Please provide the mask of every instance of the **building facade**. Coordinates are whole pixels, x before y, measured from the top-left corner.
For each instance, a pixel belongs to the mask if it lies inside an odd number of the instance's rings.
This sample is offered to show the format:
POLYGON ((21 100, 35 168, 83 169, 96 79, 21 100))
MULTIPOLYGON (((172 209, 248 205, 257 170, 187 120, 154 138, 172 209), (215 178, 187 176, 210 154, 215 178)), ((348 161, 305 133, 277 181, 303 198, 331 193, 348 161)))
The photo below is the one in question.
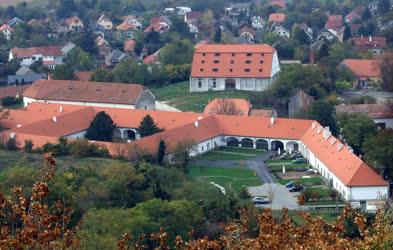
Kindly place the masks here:
POLYGON ((275 49, 268 45, 248 45, 244 44, 232 45, 205 44, 195 50, 194 55, 190 80, 190 92, 194 92, 215 91, 233 89, 248 91, 263 91, 275 81, 280 70, 279 60, 275 49))

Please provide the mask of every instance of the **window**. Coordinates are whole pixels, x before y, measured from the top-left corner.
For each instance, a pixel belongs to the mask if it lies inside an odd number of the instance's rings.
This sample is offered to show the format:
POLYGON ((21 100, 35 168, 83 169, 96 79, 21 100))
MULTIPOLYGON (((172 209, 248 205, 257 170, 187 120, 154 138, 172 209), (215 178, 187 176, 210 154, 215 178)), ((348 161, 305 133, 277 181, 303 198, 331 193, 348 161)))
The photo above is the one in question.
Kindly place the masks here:
POLYGON ((235 53, 232 53, 232 56, 235 56, 235 53))
POLYGON ((201 88, 202 86, 202 79, 198 79, 198 88, 201 88))
POLYGON ((203 65, 205 62, 203 59, 202 61, 201 61, 203 65))
POLYGON ((219 60, 214 60, 214 64, 218 64, 219 62, 219 60))
POLYGON ((204 151, 204 146, 202 146, 201 149, 201 151, 204 151))
POLYGON ((245 60, 247 61, 244 63, 249 64, 252 62, 250 60, 245 60))
POLYGON ((244 69, 245 72, 250 72, 250 69, 246 68, 248 69, 244 69))
POLYGON ((234 64, 234 62, 235 61, 231 60, 231 64, 234 64))
POLYGON ((234 69, 230 69, 230 72, 234 71, 232 70, 234 69))
POLYGON ((212 83, 213 86, 211 87, 216 88, 216 79, 213 79, 212 82, 212 83))
POLYGON ((212 71, 214 72, 218 72, 218 69, 217 68, 213 68, 212 71))
POLYGON ((250 56, 248 57, 252 56, 252 53, 247 53, 247 56, 250 56))
POLYGON ((259 69, 259 72, 262 72, 262 69, 259 69))
POLYGON ((264 56, 264 53, 262 53, 261 56, 264 56))
POLYGON ((202 72, 205 70, 202 68, 199 70, 202 72))
POLYGON ((260 63, 263 64, 263 60, 261 60, 260 63))
POLYGON ((220 56, 220 53, 215 53, 215 56, 220 56))
POLYGON ((201 54, 204 56, 207 54, 205 53, 201 54))

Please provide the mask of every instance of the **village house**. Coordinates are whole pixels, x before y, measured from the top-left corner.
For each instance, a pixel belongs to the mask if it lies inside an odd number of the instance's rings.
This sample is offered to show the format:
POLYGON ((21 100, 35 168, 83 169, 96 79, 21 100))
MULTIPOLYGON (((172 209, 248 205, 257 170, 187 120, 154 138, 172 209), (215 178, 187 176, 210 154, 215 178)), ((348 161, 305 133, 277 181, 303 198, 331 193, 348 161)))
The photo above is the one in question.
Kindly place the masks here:
POLYGON ((362 104, 346 105, 344 104, 336 106, 336 114, 346 113, 351 114, 357 113, 364 114, 371 118, 379 129, 393 128, 393 111, 392 106, 384 103, 379 103, 375 104, 362 104))
POLYGON ((257 30, 262 30, 264 28, 265 22, 262 17, 258 16, 254 16, 253 18, 252 16, 251 23, 252 27, 257 30))
POLYGON ((369 51, 376 55, 382 54, 383 50, 387 47, 387 42, 385 37, 376 37, 371 36, 367 37, 356 37, 350 38, 350 42, 360 51, 365 52, 369 51))
POLYGON ((368 59, 346 59, 340 64, 344 67, 351 71, 356 78, 353 84, 353 88, 362 88, 362 89, 366 88, 379 86, 381 82, 381 78, 380 63, 378 60, 368 59))
POLYGON ((179 7, 176 7, 176 14, 180 16, 185 15, 185 14, 190 12, 193 10, 189 7, 181 6, 177 6, 179 7))
POLYGON ((7 21, 7 25, 11 27, 15 27, 16 26, 24 23, 24 21, 17 17, 15 17, 7 21))
POLYGON ((178 144, 184 140, 193 141, 193 146, 189 155, 193 156, 207 152, 221 146, 253 148, 276 151, 299 151, 305 158, 312 168, 320 173, 325 182, 330 184, 332 188, 338 192, 345 201, 363 204, 368 204, 388 194, 388 183, 377 173, 358 157, 342 142, 333 136, 328 127, 322 127, 318 122, 311 120, 287 119, 272 117, 251 117, 239 115, 215 115, 186 112, 171 112, 148 110, 139 110, 59 104, 33 103, 21 110, 10 110, 10 116, 0 121, 1 126, 7 129, 0 134, 5 140, 12 139, 22 149, 25 140, 32 140, 35 149, 47 143, 56 143, 60 137, 71 139, 82 138, 85 134, 87 129, 97 113, 103 111, 109 115, 117 126, 113 135, 127 141, 127 143, 93 142, 108 149, 111 155, 115 156, 132 157, 138 149, 156 156, 160 140, 164 140, 166 145, 166 158, 170 160, 178 144), (148 113, 163 131, 151 136, 140 138, 137 131, 140 122, 148 113))
POLYGON ((118 49, 116 49, 114 50, 105 56, 105 62, 108 67, 112 67, 119 63, 121 61, 126 58, 127 55, 118 49))
POLYGON ((105 40, 102 36, 98 36, 95 41, 96 43, 97 49, 98 47, 98 52, 100 57, 104 57, 110 53, 111 49, 110 45, 109 45, 108 41, 105 40))
POLYGON ((342 16, 340 15, 330 15, 329 17, 328 15, 328 20, 326 21, 325 28, 330 31, 330 32, 336 36, 338 36, 338 34, 344 27, 343 28, 342 16))
POLYGON ((24 106, 27 106, 34 102, 49 103, 87 106, 132 109, 144 109, 155 110, 155 97, 150 90, 146 89, 143 85, 136 84, 108 83, 102 83, 83 81, 51 80, 38 80, 32 84, 29 88, 24 91, 23 96, 24 106))
POLYGON ((105 30, 112 30, 113 28, 113 22, 104 14, 102 14, 99 18, 97 22, 97 24, 98 26, 103 28, 105 30))
POLYGON ((286 38, 290 38, 290 31, 283 26, 281 25, 275 25, 273 30, 273 34, 274 33, 282 37, 286 38))
POLYGON ((136 42, 135 40, 129 39, 131 40, 127 40, 124 42, 124 46, 123 48, 124 52, 129 54, 133 53, 135 48, 136 42))
POLYGON ((63 64, 63 54, 61 50, 63 48, 60 46, 43 46, 41 47, 20 48, 16 47, 11 49, 9 55, 9 62, 13 59, 17 59, 19 61, 21 66, 25 66, 29 67, 33 63, 41 60, 44 65, 53 70, 57 65, 63 64))
POLYGON ((7 78, 8 85, 15 85, 13 84, 19 85, 28 84, 32 83, 37 80, 42 79, 47 79, 48 75, 45 73, 37 73, 25 66, 21 66, 18 70, 15 74, 16 75, 8 75, 7 78))
POLYGON ((140 29, 136 26, 135 26, 133 21, 134 19, 129 18, 125 18, 125 20, 120 25, 116 26, 117 33, 118 37, 123 38, 131 39, 134 37, 134 33, 140 29))
POLYGON ((80 81, 84 81, 86 82, 90 81, 91 77, 93 73, 92 71, 76 71, 78 72, 74 72, 74 73, 76 80, 80 81))
POLYGON ((154 18, 150 19, 150 25, 146 28, 144 32, 149 32, 153 31, 161 33, 167 32, 169 29, 172 23, 171 22, 168 18, 164 17, 159 17, 161 18, 154 18))
POLYGON ((271 0, 270 3, 270 5, 275 7, 284 8, 286 7, 286 4, 284 0, 271 0))
POLYGON ((364 7, 363 6, 359 6, 357 7, 347 15, 345 17, 345 22, 349 24, 353 23, 360 20, 362 12, 364 11, 364 7))
POLYGON ((0 31, 8 41, 11 40, 11 37, 14 30, 12 29, 14 28, 12 28, 6 24, 2 24, 4 25, 0 26, 0 31))
POLYGON ((296 93, 289 99, 288 104, 288 117, 293 118, 300 117, 308 113, 309 110, 313 102, 315 101, 314 98, 306 93, 301 89, 300 89, 296 91, 296 93))
POLYGON ((250 91, 263 91, 274 82, 280 69, 279 61, 276 50, 270 46, 265 44, 250 45, 242 44, 205 44, 195 50, 194 55, 190 80, 190 92, 200 92, 213 90, 213 91, 230 89, 234 89, 250 91))
POLYGON ((248 16, 250 11, 250 7, 252 2, 247 2, 245 3, 232 3, 225 9, 225 13, 230 14, 228 15, 236 16, 241 14, 242 13, 248 16))
POLYGON ((241 37, 242 37, 249 42, 251 42, 255 40, 256 32, 254 29, 246 26, 245 26, 241 29, 240 29, 239 33, 241 37))
POLYGON ((283 13, 273 13, 269 15, 269 23, 279 24, 283 24, 285 20, 286 15, 283 13))
POLYGON ((76 16, 72 17, 71 17, 64 20, 64 24, 68 29, 68 31, 75 31, 82 30, 84 28, 84 24, 80 18, 76 16))
MULTIPOLYGON (((0 100, 7 97, 13 97, 15 98, 22 97, 23 92, 30 86, 26 85, 18 85, 16 86, 12 86, 0 87, 0 100)), ((1 107, 1 103, 0 101, 0 105, 1 107)))

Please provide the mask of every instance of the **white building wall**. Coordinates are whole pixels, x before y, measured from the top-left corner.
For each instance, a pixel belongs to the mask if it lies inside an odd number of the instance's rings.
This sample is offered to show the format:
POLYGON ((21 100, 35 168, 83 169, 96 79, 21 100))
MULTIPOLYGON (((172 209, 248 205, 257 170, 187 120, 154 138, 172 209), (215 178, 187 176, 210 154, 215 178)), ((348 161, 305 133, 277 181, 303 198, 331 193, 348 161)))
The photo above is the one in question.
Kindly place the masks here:
POLYGON ((77 105, 84 106, 100 107, 111 108, 112 108, 135 109, 135 105, 118 104, 104 103, 84 102, 61 101, 49 100, 39 100, 27 97, 24 97, 23 99, 25 107, 29 105, 30 103, 35 102, 54 104, 77 105))
POLYGON ((63 137, 70 139, 77 139, 84 138, 85 134, 86 134, 86 130, 81 131, 76 133, 74 133, 63 137))
POLYGON ((204 153, 208 152, 217 147, 224 146, 225 144, 224 136, 219 136, 203 141, 195 145, 195 150, 193 150, 190 154, 190 156, 195 156, 204 153))
POLYGON ((388 194, 388 191, 386 186, 377 186, 373 187, 371 186, 368 186, 364 187, 350 187, 351 192, 350 190, 351 197, 350 195, 350 200, 374 200, 379 197, 382 198, 386 198, 388 194))
POLYGON ((393 118, 387 118, 383 119, 373 119, 374 123, 385 123, 385 127, 388 128, 393 128, 393 118))
POLYGON ((235 79, 235 89, 239 90, 248 91, 263 91, 269 87, 273 82, 275 78, 229 78, 231 77, 225 78, 196 78, 190 77, 190 92, 205 92, 210 90, 213 91, 221 91, 226 89, 226 83, 225 83, 227 79, 235 79), (201 87, 199 87, 199 79, 201 82, 201 87), (216 82, 216 87, 214 87, 214 79, 216 82))

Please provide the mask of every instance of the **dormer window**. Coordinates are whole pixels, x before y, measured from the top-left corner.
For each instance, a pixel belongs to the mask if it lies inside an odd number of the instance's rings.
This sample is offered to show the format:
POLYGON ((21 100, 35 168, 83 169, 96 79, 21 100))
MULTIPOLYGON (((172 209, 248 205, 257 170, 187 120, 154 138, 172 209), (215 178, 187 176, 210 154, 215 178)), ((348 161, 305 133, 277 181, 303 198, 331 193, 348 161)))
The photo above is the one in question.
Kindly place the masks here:
POLYGON ((200 62, 203 64, 206 62, 203 60, 200 62))
POLYGON ((219 60, 214 60, 214 64, 218 64, 219 62, 219 60))
POLYGON ((246 54, 248 57, 252 56, 252 53, 248 53, 246 54))
POLYGON ((245 64, 246 63, 247 64, 251 64, 251 61, 250 60, 246 60, 245 64))
POLYGON ((215 56, 220 56, 220 53, 215 53, 215 56))
POLYGON ((263 64, 263 60, 261 60, 260 63, 263 64))
POLYGON ((250 69, 247 68, 243 70, 246 72, 250 72, 250 69))
POLYGON ((218 72, 218 69, 217 68, 213 68, 212 71, 214 72, 218 72))

